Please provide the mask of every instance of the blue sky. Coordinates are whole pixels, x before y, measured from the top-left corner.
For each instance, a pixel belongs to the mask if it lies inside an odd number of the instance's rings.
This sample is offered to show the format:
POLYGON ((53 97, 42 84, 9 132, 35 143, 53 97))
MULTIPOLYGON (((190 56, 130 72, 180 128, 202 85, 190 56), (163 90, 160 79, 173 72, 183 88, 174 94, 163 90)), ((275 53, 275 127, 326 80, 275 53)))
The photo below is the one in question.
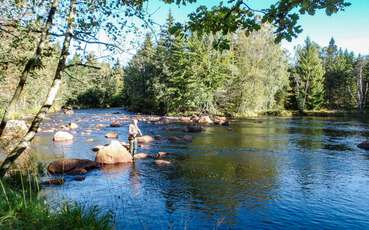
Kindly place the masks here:
MULTIPOLYGON (((356 53, 369 54, 369 0, 351 0, 352 5, 342 12, 340 12, 331 16, 327 16, 324 11, 320 11, 314 16, 305 15, 301 16, 299 24, 300 23, 304 30, 298 37, 291 42, 285 41, 281 44, 291 52, 297 44, 302 44, 304 39, 308 36, 320 45, 323 46, 327 45, 331 37, 334 37, 338 46, 345 48, 356 53)), ((164 23, 169 10, 171 10, 176 20, 182 22, 187 20, 187 15, 201 5, 211 6, 220 1, 212 0, 200 0, 195 4, 190 4, 186 6, 180 6, 163 4, 160 0, 154 0, 148 2, 148 8, 150 12, 156 12, 153 16, 154 21, 160 24, 164 23)), ((276 0, 249 0, 249 4, 254 8, 265 8, 271 5, 276 0)))
MULTIPOLYGON (((294 53, 294 49, 297 45, 302 44, 306 37, 308 36, 321 46, 326 46, 333 36, 338 46, 355 52, 356 54, 369 55, 369 0, 351 0, 352 5, 343 11, 328 17, 323 10, 317 12, 315 16, 302 15, 299 21, 304 31, 296 38, 291 42, 283 41, 281 45, 290 52, 291 59, 294 53)), ((190 4, 186 6, 181 6, 164 4, 161 0, 151 0, 146 3, 145 7, 148 12, 152 14, 151 18, 158 24, 163 25, 167 18, 169 11, 171 11, 176 21, 184 22, 188 19, 187 15, 195 10, 198 6, 203 5, 210 7, 219 2, 219 0, 197 0, 197 4, 190 4)), ((125 51, 113 56, 118 58, 122 64, 127 64, 135 52, 138 46, 143 40, 144 31, 143 30, 140 37, 135 34, 127 34, 121 43, 126 47, 125 51)), ((261 9, 266 8, 277 0, 249 0, 249 5, 256 9, 261 9)), ((109 55, 103 48, 96 46, 89 46, 89 50, 94 52, 99 56, 109 55)), ((105 40, 106 36, 101 33, 101 39, 105 40)), ((160 30, 157 26, 155 30, 160 30)))

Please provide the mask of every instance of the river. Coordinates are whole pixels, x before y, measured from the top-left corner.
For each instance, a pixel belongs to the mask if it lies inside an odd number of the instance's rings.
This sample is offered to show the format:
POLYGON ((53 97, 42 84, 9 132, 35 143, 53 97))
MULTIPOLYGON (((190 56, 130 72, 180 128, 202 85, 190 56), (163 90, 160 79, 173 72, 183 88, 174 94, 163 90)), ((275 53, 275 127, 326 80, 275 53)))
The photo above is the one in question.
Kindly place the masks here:
MULTIPOLYGON (((170 165, 158 165, 148 159, 138 160, 132 165, 111 166, 89 172, 84 181, 75 181, 67 177, 64 186, 46 186, 41 190, 51 207, 57 208, 59 204, 66 201, 79 203, 87 207, 97 205, 103 212, 112 211, 116 229, 283 229, 289 228, 308 229, 369 229, 369 152, 359 149, 356 145, 369 137, 369 124, 359 119, 335 118, 288 118, 262 117, 231 122, 229 127, 215 126, 207 127, 204 132, 191 134, 193 138, 192 143, 172 143, 166 140, 167 136, 183 136, 182 131, 168 131, 168 127, 179 127, 180 125, 160 125, 140 122, 140 126, 144 134, 161 135, 163 139, 141 148, 139 152, 154 153, 161 151, 175 153, 170 165)), ((93 128, 99 123, 109 125, 112 120, 128 113, 118 109, 92 109, 88 110, 77 110, 74 115, 69 116, 59 113, 51 115, 44 125, 44 129, 73 121, 78 123, 79 128, 74 131, 75 140, 71 143, 52 143, 52 133, 41 132, 34 141, 33 150, 40 161, 46 163, 59 158, 81 158, 93 160, 96 154, 90 150, 94 146, 109 143, 104 134, 109 131, 118 131, 120 140, 126 141, 128 122, 119 128, 106 127, 101 129, 93 128), (112 114, 118 111, 123 114, 112 114)))

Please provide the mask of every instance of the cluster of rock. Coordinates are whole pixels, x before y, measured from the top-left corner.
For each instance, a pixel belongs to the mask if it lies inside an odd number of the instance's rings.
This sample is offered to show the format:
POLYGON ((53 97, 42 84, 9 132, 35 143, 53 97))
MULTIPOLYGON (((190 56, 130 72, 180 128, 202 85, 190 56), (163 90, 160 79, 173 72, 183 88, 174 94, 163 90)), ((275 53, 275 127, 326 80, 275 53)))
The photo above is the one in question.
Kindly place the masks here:
MULTIPOLYGON (((89 171, 89 170, 98 168, 102 165, 110 165, 124 163, 132 163, 134 159, 153 159, 156 165, 168 165, 172 163, 167 160, 159 159, 168 156, 168 153, 162 152, 155 154, 137 153, 133 159, 129 151, 129 147, 126 143, 118 141, 119 133, 111 131, 105 134, 106 138, 111 139, 109 144, 96 146, 92 151, 96 152, 95 161, 80 159, 64 159, 55 161, 49 164, 48 171, 51 174, 64 174, 81 176, 89 171)), ((187 124, 187 126, 183 128, 179 128, 181 131, 193 133, 204 131, 203 125, 222 125, 226 126, 230 124, 227 118, 216 116, 212 117, 208 116, 194 116, 188 117, 184 116, 180 117, 164 116, 154 116, 140 115, 132 116, 122 115, 111 120, 110 127, 122 127, 123 122, 130 122, 133 118, 144 122, 148 122, 156 124, 187 124)), ((54 134, 53 141, 56 142, 72 141, 74 137, 67 131, 79 128, 76 123, 71 122, 67 125, 61 126, 59 131, 54 134)), ((141 145, 148 144, 156 140, 162 139, 162 137, 158 135, 153 137, 146 134, 145 136, 137 137, 137 142, 141 145)), ((171 136, 165 138, 170 142, 192 142, 192 135, 184 135, 183 137, 171 136)), ((53 184, 63 184, 65 180, 52 179, 50 183, 53 184)), ((72 109, 63 109, 64 113, 68 115, 74 114, 72 109)), ((94 128, 99 129, 107 127, 107 125, 101 124, 97 124, 94 128)), ((98 121, 106 121, 106 118, 102 118, 98 121)), ((81 132, 84 134, 85 130, 81 132)), ((80 178, 82 181, 83 177, 80 178)))
POLYGON ((219 125, 229 126, 229 120, 225 117, 217 116, 211 117, 207 115, 197 116, 195 115, 190 117, 186 116, 154 116, 136 115, 135 118, 141 121, 154 123, 163 124, 179 123, 190 124, 210 125, 214 124, 219 125))

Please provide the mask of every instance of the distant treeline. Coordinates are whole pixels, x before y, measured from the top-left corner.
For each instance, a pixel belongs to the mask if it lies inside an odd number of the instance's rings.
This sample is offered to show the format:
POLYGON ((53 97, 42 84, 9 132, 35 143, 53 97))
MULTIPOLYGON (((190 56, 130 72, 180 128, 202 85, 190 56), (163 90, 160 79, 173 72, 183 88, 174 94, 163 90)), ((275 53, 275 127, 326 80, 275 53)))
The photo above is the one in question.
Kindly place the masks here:
POLYGON ((140 49, 125 69, 124 86, 124 101, 128 107, 135 111, 161 113, 181 113, 190 111, 202 113, 227 113, 245 115, 250 113, 288 109, 301 111, 326 109, 333 110, 357 110, 362 111, 366 109, 369 79, 369 59, 341 49, 337 47, 333 38, 327 47, 322 48, 308 38, 302 46, 297 47, 294 60, 288 61, 287 53, 279 45, 274 43, 274 37, 271 29, 267 24, 259 31, 247 35, 242 31, 228 36, 229 43, 229 49, 225 50, 214 49, 214 43, 221 38, 216 35, 201 35, 193 34, 187 38, 180 33, 174 35, 170 33, 174 21, 169 16, 166 28, 161 32, 160 39, 155 45, 149 35, 140 49))
MULTIPOLYGON (((68 63, 64 75, 63 86, 55 107, 66 105, 77 107, 92 107, 123 106, 138 112, 164 114, 195 113, 248 115, 258 112, 286 110, 354 110, 363 111, 367 108, 369 84, 369 59, 338 48, 333 38, 327 47, 320 47, 308 38, 302 46, 297 47, 293 61, 281 46, 275 43, 272 28, 267 24, 260 30, 250 34, 240 31, 226 36, 226 50, 216 45, 225 37, 215 34, 186 34, 177 30, 173 34, 173 18, 169 15, 166 25, 162 30, 156 43, 149 34, 139 50, 125 67, 117 63, 113 65, 99 61, 92 54, 86 58, 75 55, 68 63)), ((24 59, 31 54, 34 48, 31 35, 26 39, 16 41, 0 33, 2 41, 0 45, 0 108, 3 108, 10 97, 18 80, 15 76, 19 76, 24 59)), ((28 81, 20 103, 17 108, 17 112, 24 113, 38 109, 46 95, 45 86, 50 84, 52 74, 55 70, 56 55, 59 48, 54 44, 48 44, 49 49, 44 62, 28 81)))

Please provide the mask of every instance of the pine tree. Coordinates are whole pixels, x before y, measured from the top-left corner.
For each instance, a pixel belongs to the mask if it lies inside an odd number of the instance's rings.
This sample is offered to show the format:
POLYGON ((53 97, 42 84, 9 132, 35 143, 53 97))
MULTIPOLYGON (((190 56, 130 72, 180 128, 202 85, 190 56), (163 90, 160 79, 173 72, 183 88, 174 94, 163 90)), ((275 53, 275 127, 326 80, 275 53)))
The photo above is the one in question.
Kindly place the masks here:
POLYGON ((324 70, 323 66, 322 61, 319 55, 319 47, 308 38, 305 41, 305 46, 298 49, 297 54, 297 63, 296 67, 297 81, 297 95, 299 108, 302 112, 306 109, 320 109, 324 102, 324 70))

